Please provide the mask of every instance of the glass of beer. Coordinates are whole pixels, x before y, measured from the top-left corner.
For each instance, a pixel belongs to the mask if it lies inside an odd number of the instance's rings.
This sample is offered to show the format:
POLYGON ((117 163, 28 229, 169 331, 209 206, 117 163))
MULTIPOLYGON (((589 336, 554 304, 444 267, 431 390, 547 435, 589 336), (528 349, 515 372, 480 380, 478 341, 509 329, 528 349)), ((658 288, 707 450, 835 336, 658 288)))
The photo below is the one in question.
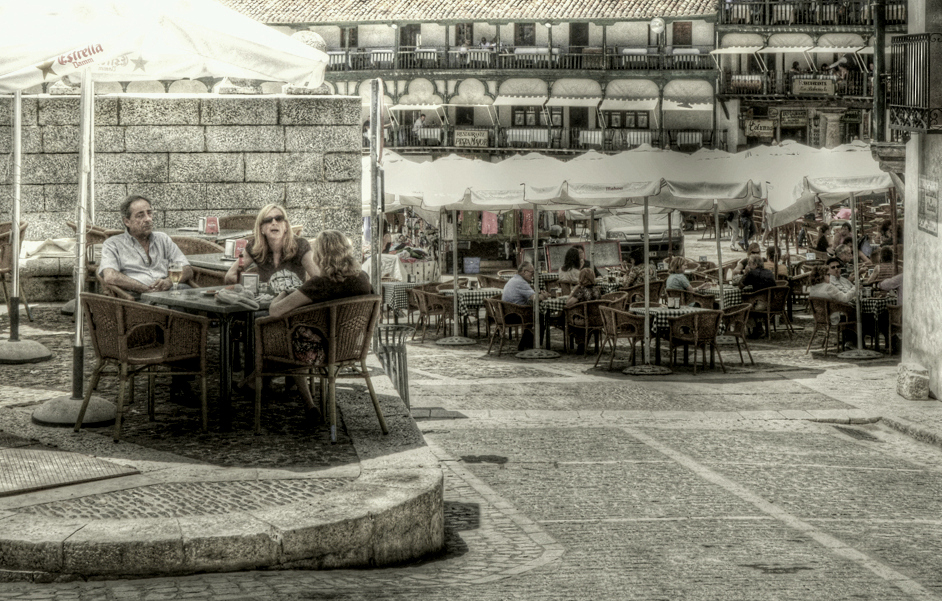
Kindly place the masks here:
POLYGON ((168 270, 168 275, 172 283, 172 288, 171 295, 179 295, 178 285, 183 275, 183 263, 174 261, 169 263, 168 270))

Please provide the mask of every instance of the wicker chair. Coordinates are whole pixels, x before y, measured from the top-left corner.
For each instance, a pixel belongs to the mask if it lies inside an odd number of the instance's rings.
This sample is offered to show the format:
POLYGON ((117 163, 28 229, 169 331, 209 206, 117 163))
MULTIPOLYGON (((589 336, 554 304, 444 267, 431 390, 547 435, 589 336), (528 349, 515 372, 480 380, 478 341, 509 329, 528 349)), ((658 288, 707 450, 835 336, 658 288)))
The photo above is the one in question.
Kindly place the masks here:
POLYGON ((478 284, 480 288, 496 288, 503 289, 507 281, 501 278, 487 275, 478 275, 477 278, 478 284))
POLYGON ((563 282, 559 281, 561 282, 557 282, 561 290, 561 293, 565 296, 570 295, 574 285, 572 282, 563 282))
POLYGON ((323 415, 329 415, 331 442, 336 443, 337 416, 336 411, 336 379, 341 378, 361 378, 365 380, 383 434, 388 434, 388 429, 370 378, 366 362, 374 330, 379 318, 381 295, 363 295, 300 307, 280 317, 269 316, 255 321, 255 406, 254 429, 257 434, 261 431, 261 410, 262 376, 320 376, 321 410, 323 415), (324 342, 325 362, 312 364, 296 356, 292 339, 297 329, 304 326, 320 334, 324 342), (359 368, 340 374, 340 368, 354 366, 359 368))
POLYGON ((419 320, 416 325, 416 330, 413 334, 413 341, 418 331, 418 326, 422 324, 422 333, 421 342, 424 342, 426 331, 432 317, 437 317, 436 334, 446 321, 453 318, 453 306, 451 302, 453 297, 435 294, 436 293, 418 289, 413 289, 412 294, 416 301, 419 312, 419 320))
POLYGON ((222 231, 224 229, 231 230, 253 230, 256 222, 256 215, 248 214, 238 214, 236 215, 230 215, 219 217, 219 227, 222 231))
POLYGON ((681 305, 686 305, 695 306, 708 309, 712 309, 715 301, 714 297, 710 295, 700 294, 692 290, 673 290, 665 290, 666 298, 678 298, 681 305))
POLYGON ((219 253, 225 252, 224 248, 212 242, 200 238, 183 236, 175 236, 170 238, 174 242, 184 255, 195 255, 219 253))
MULTIPOLYGON (((448 281, 450 282, 439 283, 435 285, 435 289, 439 292, 447 290, 454 290, 454 285, 453 281, 448 281)), ((465 277, 458 277, 458 289, 468 289, 469 285, 469 278, 465 277)))
POLYGON ((618 338, 627 338, 631 343, 631 351, 630 360, 634 366, 636 362, 636 344, 644 339, 644 316, 630 313, 610 307, 602 306, 600 310, 603 324, 603 340, 594 367, 597 367, 607 343, 611 342, 612 352, 608 367, 611 371, 616 351, 618 338))
POLYGON ((601 298, 604 300, 608 300, 612 308, 620 311, 624 311, 626 305, 629 297, 628 293, 623 291, 617 291, 604 294, 601 298))
POLYGON ((856 330, 857 322, 856 306, 852 304, 823 298, 810 297, 810 302, 812 314, 814 318, 814 328, 806 350, 806 354, 810 351, 811 345, 819 331, 823 328, 825 336, 822 346, 825 356, 827 356, 829 339, 832 329, 837 333, 836 347, 835 351, 839 351, 841 346, 841 332, 848 329, 856 330), (832 314, 836 317, 838 324, 834 325, 831 321, 832 314))
MULTIPOLYGON (((117 229, 107 229, 91 224, 86 227, 86 284, 97 284, 96 274, 98 267, 98 263, 95 256, 94 247, 101 244, 108 238, 112 236, 122 234, 125 230, 117 229)), ((66 223, 73 231, 77 232, 77 226, 74 222, 68 221, 66 223)))
POLYGON ((812 272, 806 272, 790 277, 788 281, 791 296, 793 303, 798 303, 807 304, 809 286, 812 272))
POLYGON ((745 347, 750 360, 751 364, 755 364, 746 339, 746 322, 748 318, 751 307, 750 303, 742 303, 726 309, 723 313, 722 320, 725 335, 734 337, 742 364, 745 365, 744 359, 740 345, 740 340, 745 347))
POLYGON ((106 366, 117 365, 119 384, 113 440, 119 442, 125 406, 126 389, 129 400, 133 400, 133 384, 136 373, 146 373, 148 377, 148 416, 154 420, 154 380, 157 375, 198 375, 200 380, 202 431, 208 430, 207 379, 206 347, 209 325, 208 318, 131 301, 90 293, 82 293, 81 301, 94 351, 98 359, 86 392, 74 429, 80 430, 89 401, 98 384, 106 366), (198 369, 190 368, 196 362, 198 369))
POLYGON ((534 331, 533 305, 518 305, 495 298, 491 298, 484 302, 491 301, 496 321, 494 333, 492 334, 488 350, 488 355, 495 337, 499 338, 498 356, 501 356, 504 334, 519 331, 520 335, 526 330, 534 331))
MULTIPOLYGON (((20 247, 15 250, 12 247, 11 234, 11 222, 0 223, 0 282, 8 309, 8 316, 12 311, 12 300, 10 292, 7 288, 7 281, 8 277, 12 281, 12 269, 14 252, 18 255, 20 251, 20 247)), ((19 292, 27 312, 28 320, 32 323, 33 319, 24 288, 21 283, 19 292)), ((28 223, 24 221, 20 221, 19 245, 21 248, 24 238, 28 223)))
POLYGON ((790 292, 790 286, 786 284, 782 286, 776 286, 748 293, 742 295, 743 302, 749 302, 753 307, 749 313, 753 316, 765 319, 767 338, 771 339, 771 331, 775 324, 772 316, 781 315, 786 327, 790 339, 792 335, 793 329, 787 314, 787 299, 790 292), (764 302, 764 309, 756 309, 760 302, 764 302))
POLYGON ((497 277, 509 279, 513 277, 513 276, 517 274, 516 270, 511 269, 509 270, 499 270, 497 273, 497 277))
POLYGON ((902 341, 902 331, 903 327, 902 318, 902 305, 887 304, 888 320, 888 328, 886 341, 886 345, 889 353, 893 354, 893 345, 892 343, 894 332, 898 332, 898 333, 902 341))
POLYGON ((716 341, 722 312, 717 310, 686 313, 680 316, 667 318, 670 324, 669 335, 671 366, 674 365, 676 350, 677 346, 690 344, 694 346, 693 366, 695 375, 697 370, 696 352, 698 348, 702 348, 702 358, 705 369, 706 363, 706 353, 708 344, 716 353, 723 371, 726 372, 716 341))
MULTIPOLYGON (((658 303, 664 295, 666 280, 653 279, 649 281, 649 290, 650 298, 653 303, 658 303)), ((628 303, 643 301, 644 297, 644 282, 626 288, 624 287, 618 290, 629 293, 628 303)))
POLYGON ((603 325, 600 308, 604 306, 611 306, 608 300, 595 300, 577 303, 565 309, 565 332, 564 343, 568 352, 568 345, 571 337, 581 334, 584 356, 586 353, 586 349, 590 335, 595 334, 597 343, 603 329, 603 325))

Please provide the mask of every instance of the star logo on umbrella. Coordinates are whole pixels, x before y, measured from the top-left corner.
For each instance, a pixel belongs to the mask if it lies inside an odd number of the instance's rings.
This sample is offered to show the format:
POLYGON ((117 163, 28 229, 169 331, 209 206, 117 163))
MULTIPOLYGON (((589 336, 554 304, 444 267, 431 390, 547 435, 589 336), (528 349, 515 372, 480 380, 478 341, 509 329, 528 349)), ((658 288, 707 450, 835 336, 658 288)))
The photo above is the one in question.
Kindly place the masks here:
POLYGON ((134 71, 139 69, 143 72, 145 72, 144 67, 148 61, 144 60, 141 56, 135 59, 131 59, 135 66, 134 71))
POLYGON ((43 76, 43 80, 45 80, 47 75, 55 75, 55 72, 53 70, 54 61, 48 61, 36 67, 42 72, 43 76))

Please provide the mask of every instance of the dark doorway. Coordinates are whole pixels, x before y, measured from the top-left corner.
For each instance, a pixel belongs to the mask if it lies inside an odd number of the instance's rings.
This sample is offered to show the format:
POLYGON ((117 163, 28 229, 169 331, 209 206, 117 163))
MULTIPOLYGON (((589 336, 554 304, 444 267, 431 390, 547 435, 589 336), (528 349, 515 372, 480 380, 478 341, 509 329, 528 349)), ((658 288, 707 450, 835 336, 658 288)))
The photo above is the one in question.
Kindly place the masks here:
POLYGON ((589 127, 589 109, 586 107, 569 107, 569 120, 571 128, 576 128, 585 129, 589 127))
POLYGON ((570 51, 575 54, 581 53, 583 48, 589 45, 589 27, 588 23, 570 23, 570 51))
POLYGON ((413 47, 417 46, 418 37, 420 33, 421 25, 419 24, 400 25, 400 47, 413 47))
POLYGON ((516 23, 514 26, 514 46, 536 46, 535 35, 535 23, 516 23))
POLYGON ((692 46, 692 22, 684 21, 680 22, 674 22, 673 25, 672 46, 677 47, 687 47, 692 46))

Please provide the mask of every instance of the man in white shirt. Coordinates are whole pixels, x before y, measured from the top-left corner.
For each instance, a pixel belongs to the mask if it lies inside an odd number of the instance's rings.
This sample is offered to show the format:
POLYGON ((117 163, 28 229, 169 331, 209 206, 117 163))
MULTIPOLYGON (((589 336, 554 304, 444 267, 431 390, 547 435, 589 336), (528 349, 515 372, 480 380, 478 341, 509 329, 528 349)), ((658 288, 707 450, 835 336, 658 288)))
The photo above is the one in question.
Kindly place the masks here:
POLYGON ((414 141, 415 144, 424 143, 424 140, 420 139, 419 134, 420 130, 426 126, 426 116, 423 112, 415 121, 413 125, 412 130, 414 141))

